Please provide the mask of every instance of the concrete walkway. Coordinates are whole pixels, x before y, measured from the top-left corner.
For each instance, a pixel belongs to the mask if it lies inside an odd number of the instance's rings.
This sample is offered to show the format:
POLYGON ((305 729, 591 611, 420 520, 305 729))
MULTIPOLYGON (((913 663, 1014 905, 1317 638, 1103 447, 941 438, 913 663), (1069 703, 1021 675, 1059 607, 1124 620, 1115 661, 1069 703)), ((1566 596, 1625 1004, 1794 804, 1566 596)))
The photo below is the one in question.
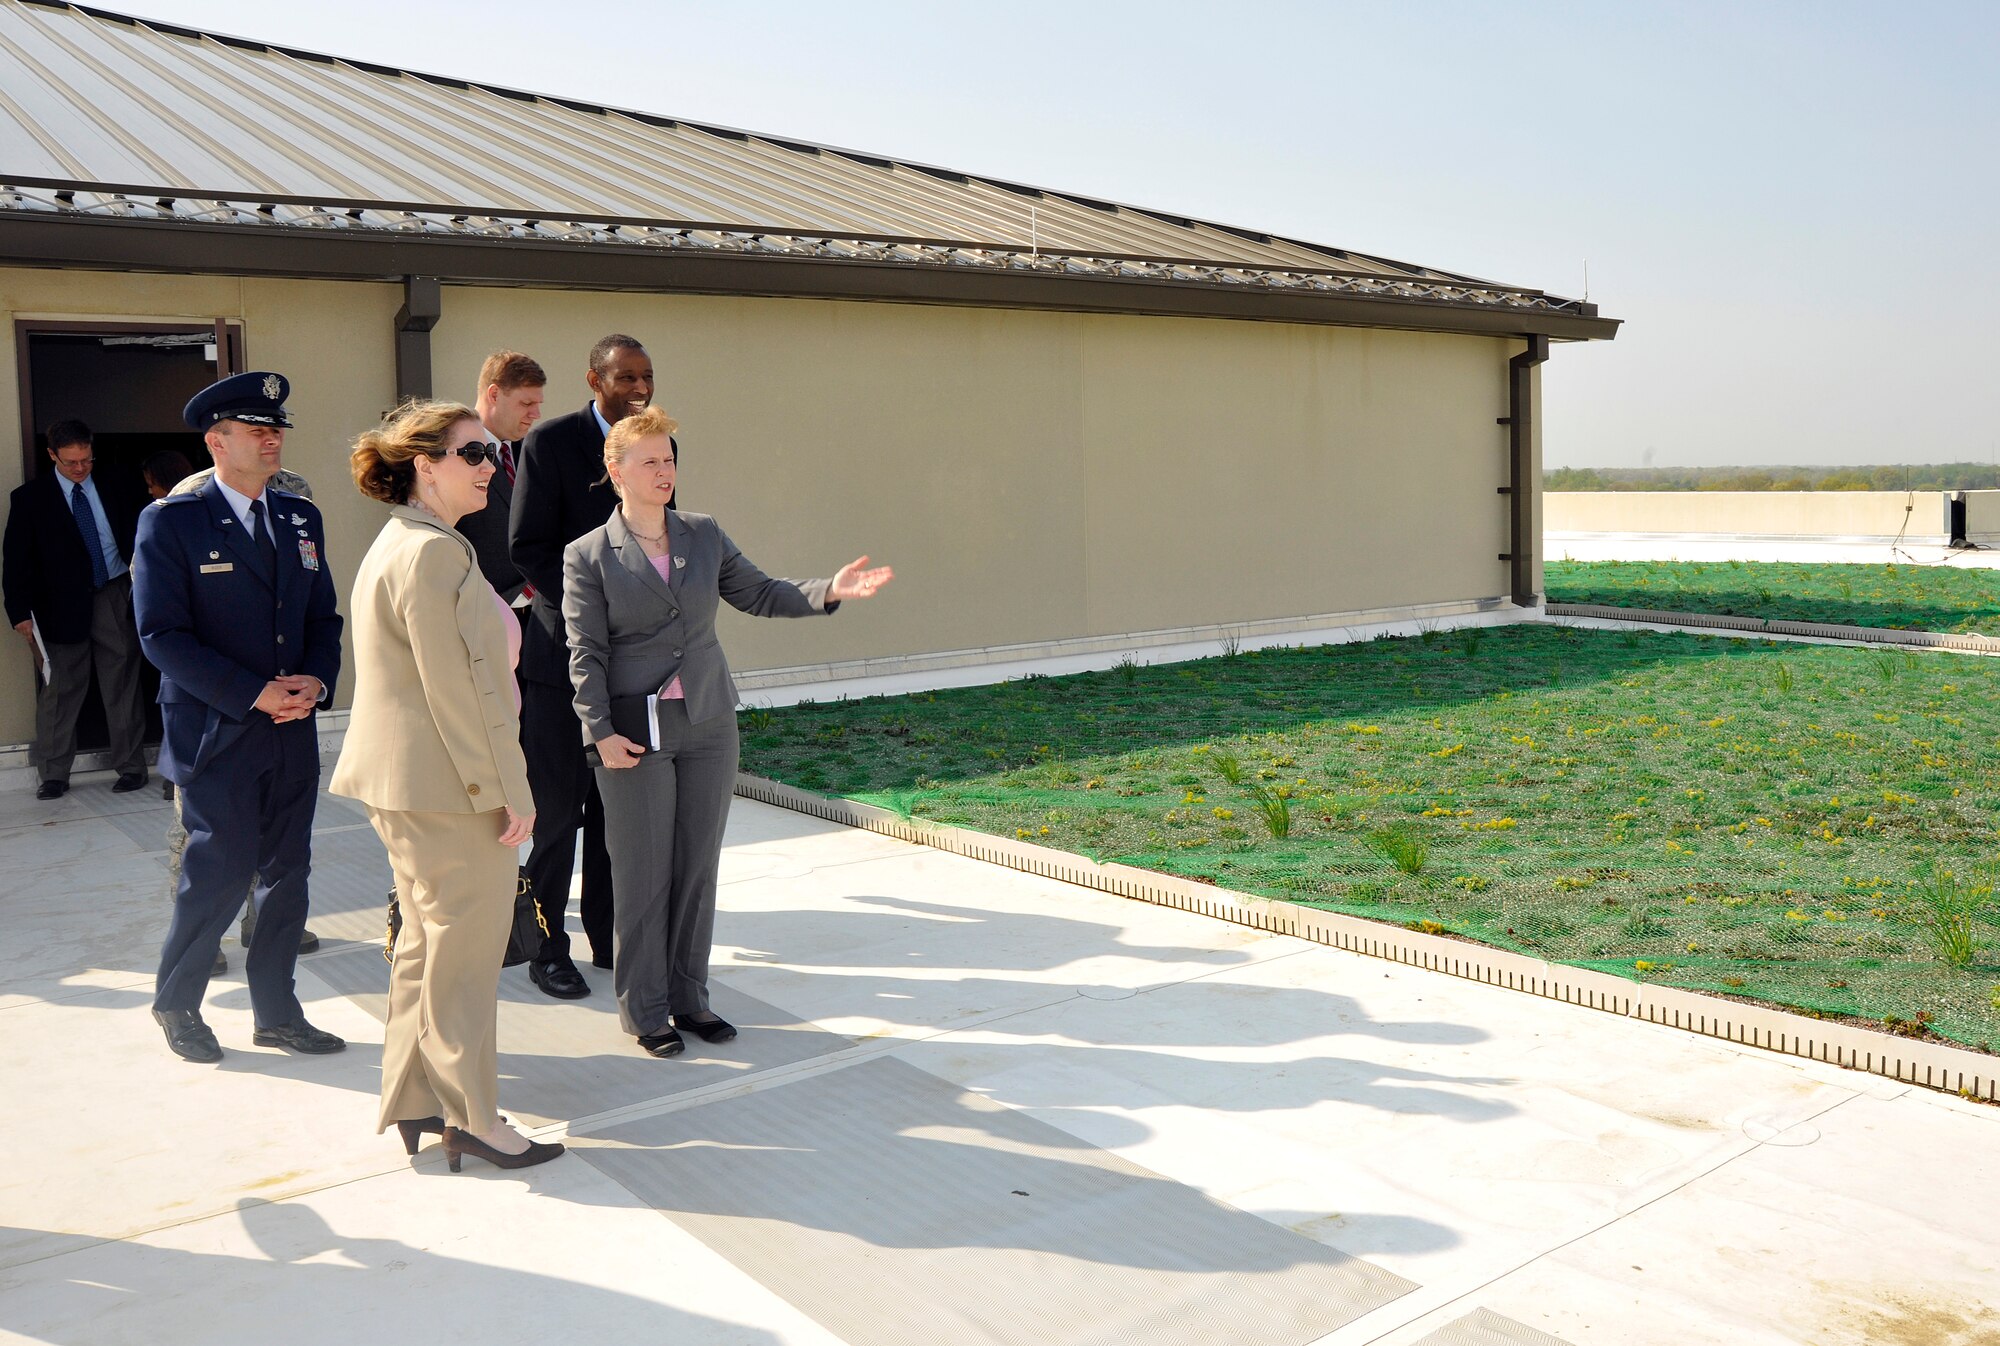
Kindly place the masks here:
POLYGON ((558 1004, 503 974, 502 1106, 574 1152, 526 1173, 447 1172, 434 1142, 413 1161, 373 1130, 386 967, 377 946, 387 870, 372 832, 345 802, 321 801, 311 924, 326 939, 298 979, 312 1018, 353 1044, 331 1059, 254 1049, 237 947, 208 1012, 229 1056, 215 1068, 171 1058, 145 1010, 164 916, 164 806, 155 794, 112 796, 105 776, 48 805, 17 785, 0 798, 1 905, 16 953, 0 983, 0 1093, 13 1137, 0 1188, 0 1341, 113 1345, 668 1342, 675 1346, 966 1343, 1730 1343, 2000 1343, 2000 1110, 1066 886, 739 801, 730 830, 718 933, 717 1008, 745 1028, 737 1043, 654 1062, 618 1032, 603 972, 589 1000, 558 1004))

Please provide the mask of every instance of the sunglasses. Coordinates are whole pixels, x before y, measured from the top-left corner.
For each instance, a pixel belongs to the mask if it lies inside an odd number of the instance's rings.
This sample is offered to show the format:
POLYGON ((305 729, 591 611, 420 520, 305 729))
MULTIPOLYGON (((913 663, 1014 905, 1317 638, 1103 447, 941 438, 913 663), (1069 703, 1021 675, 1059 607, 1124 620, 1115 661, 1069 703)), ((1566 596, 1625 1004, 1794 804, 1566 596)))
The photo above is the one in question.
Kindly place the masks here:
POLYGON ((476 468, 482 464, 490 462, 498 468, 500 461, 497 449, 492 445, 484 443, 462 445, 454 450, 446 450, 437 454, 427 455, 435 461, 440 460, 454 453, 470 466, 476 468))

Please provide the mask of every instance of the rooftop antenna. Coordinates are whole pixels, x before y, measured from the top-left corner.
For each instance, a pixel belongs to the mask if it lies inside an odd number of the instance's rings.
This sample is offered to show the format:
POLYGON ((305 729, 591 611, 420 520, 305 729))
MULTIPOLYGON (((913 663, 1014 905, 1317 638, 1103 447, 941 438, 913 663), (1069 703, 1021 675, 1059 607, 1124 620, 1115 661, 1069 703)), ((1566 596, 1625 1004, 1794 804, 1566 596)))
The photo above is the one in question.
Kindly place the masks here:
POLYGON ((1588 302, 1590 289, 1589 276, 1589 267, 1588 258, 1583 259, 1583 273, 1584 277, 1583 290, 1583 301, 1588 302))
POLYGON ((1038 257, 1038 220, 1037 209, 1032 203, 1030 207, 1031 257, 1038 257))

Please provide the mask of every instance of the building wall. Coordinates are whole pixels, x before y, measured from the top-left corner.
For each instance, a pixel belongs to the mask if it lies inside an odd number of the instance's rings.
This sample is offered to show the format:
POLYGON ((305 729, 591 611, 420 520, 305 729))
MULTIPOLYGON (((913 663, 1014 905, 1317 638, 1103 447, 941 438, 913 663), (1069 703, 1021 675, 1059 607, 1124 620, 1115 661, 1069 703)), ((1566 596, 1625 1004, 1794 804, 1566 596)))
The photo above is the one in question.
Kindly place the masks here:
MULTIPOLYGON (((392 324, 402 296, 396 285, 0 269, 0 370, 0 432, 17 441, 20 413, 14 319, 138 321, 190 319, 201 325, 220 317, 242 321, 249 367, 276 369, 292 380, 289 406, 296 426, 287 436, 285 464, 309 478, 326 520, 328 550, 343 597, 355 562, 381 524, 380 507, 358 495, 347 472, 346 455, 351 436, 394 404, 392 324)), ((33 737, 33 685, 29 659, 24 654, 0 660, 0 744, 24 743, 33 737)), ((21 485, 20 445, 0 456, 0 490, 21 485)), ((352 686, 341 686, 336 701, 346 705, 352 686)))
MULTIPOLYGON (((1546 528, 1551 535, 1582 533, 1671 534, 1816 539, 1862 538, 1937 543, 1946 541, 1948 493, 1936 491, 1804 491, 1800 492, 1550 492, 1545 494, 1546 528)), ((2000 528, 2000 492, 1968 491, 1970 528, 1974 536, 1989 535, 2000 528)))
MULTIPOLYGON (((531 352, 551 373, 548 415, 582 407, 586 350, 606 332, 627 331, 648 343, 660 375, 660 400, 681 423, 683 504, 718 516, 746 553, 774 574, 823 575, 862 552, 899 570, 891 589, 826 621, 762 622, 727 614, 723 636, 740 670, 1494 598, 1506 594, 1506 432, 1506 360, 1521 344, 1500 339, 1294 325, 774 299, 552 292, 447 286, 432 341, 437 395, 470 401, 479 360, 501 345, 531 352)), ((12 345, 11 317, 243 320, 251 368, 277 368, 293 381, 286 464, 310 477, 328 519, 330 561, 343 591, 384 513, 347 484, 347 444, 394 401, 392 328, 399 286, 0 270, 0 340, 12 345)), ((0 662, 0 742, 24 742, 33 731, 26 658, 0 662)), ((0 425, 18 425, 13 381, 0 379, 0 425)), ((18 453, 0 471, 18 476, 18 453)))
POLYGON ((725 617, 724 637, 738 670, 1500 596, 1506 593, 1505 433, 1506 359, 1521 345, 1497 339, 1276 324, 731 297, 583 294, 447 287, 432 343, 439 394, 469 399, 480 358, 502 344, 527 350, 550 372, 549 414, 582 407, 587 348, 614 330, 640 337, 656 360, 660 400, 682 425, 681 504, 719 517, 745 552, 774 574, 823 575, 862 552, 899 570, 890 590, 825 622, 783 623, 725 617))

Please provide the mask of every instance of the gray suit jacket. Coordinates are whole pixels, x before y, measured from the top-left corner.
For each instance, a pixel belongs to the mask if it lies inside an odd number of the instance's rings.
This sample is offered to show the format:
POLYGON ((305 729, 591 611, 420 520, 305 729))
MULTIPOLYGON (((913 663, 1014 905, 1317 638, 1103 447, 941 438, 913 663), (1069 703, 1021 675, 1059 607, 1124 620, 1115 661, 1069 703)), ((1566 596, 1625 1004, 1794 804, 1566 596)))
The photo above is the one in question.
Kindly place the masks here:
POLYGON ((587 746, 612 734, 611 699, 651 695, 679 675, 691 724, 734 711, 738 694, 714 630, 721 601, 753 616, 800 617, 832 613, 839 605, 826 599, 830 578, 799 581, 769 578, 738 550, 710 515, 667 511, 672 582, 663 581, 617 509, 605 524, 570 543, 564 553, 563 615, 566 623, 575 706, 587 746))

